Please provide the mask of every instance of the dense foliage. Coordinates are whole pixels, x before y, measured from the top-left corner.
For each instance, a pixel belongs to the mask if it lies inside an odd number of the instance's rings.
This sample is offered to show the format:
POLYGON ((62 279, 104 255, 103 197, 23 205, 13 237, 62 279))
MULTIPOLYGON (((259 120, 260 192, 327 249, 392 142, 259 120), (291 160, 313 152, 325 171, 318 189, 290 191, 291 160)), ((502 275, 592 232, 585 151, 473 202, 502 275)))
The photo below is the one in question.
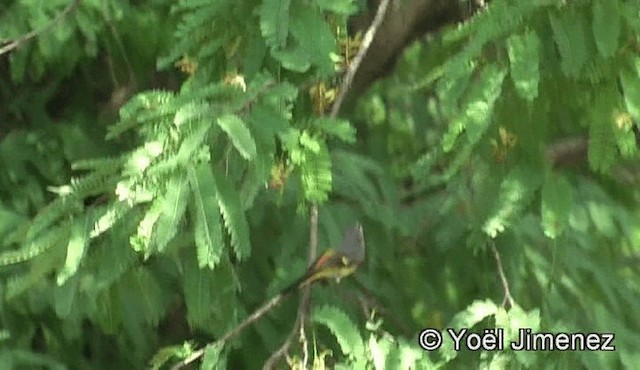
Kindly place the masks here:
MULTIPOLYGON (((493 0, 468 19, 417 40, 398 60, 393 73, 360 96, 340 119, 327 115, 346 71, 362 43, 362 34, 348 32, 349 18, 366 9, 366 1, 336 0, 101 1, 21 1, 0 5, 0 40, 11 41, 37 29, 38 35, 0 58, 0 360, 5 368, 166 368, 221 336, 306 270, 310 209, 318 206, 320 250, 339 243, 344 228, 359 219, 364 227, 368 259, 355 275, 336 284, 314 286, 305 344, 295 338, 289 352, 289 367, 383 368, 473 368, 636 368, 640 363, 640 237, 638 140, 640 109, 640 3, 627 1, 493 0), (504 328, 508 340, 523 326, 538 332, 615 332, 615 352, 571 351, 564 352, 454 351, 451 339, 433 353, 420 349, 416 339, 421 328, 504 328)), ((291 333, 299 303, 291 298, 227 344, 206 349, 202 368, 259 368, 291 333)))

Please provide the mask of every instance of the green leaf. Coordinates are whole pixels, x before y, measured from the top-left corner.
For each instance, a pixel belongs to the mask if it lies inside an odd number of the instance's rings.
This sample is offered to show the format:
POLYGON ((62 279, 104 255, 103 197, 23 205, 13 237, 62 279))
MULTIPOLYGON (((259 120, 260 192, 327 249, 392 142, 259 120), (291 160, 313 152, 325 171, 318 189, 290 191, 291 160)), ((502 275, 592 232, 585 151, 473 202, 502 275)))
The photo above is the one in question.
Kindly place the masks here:
POLYGON ((206 114, 210 113, 210 105, 204 102, 198 102, 192 101, 179 107, 174 116, 173 123, 177 128, 191 122, 197 121, 202 119, 206 114))
POLYGON ((624 100, 629 113, 636 122, 640 122, 640 79, 638 78, 638 74, 640 62, 640 59, 636 59, 635 62, 636 66, 635 71, 632 72, 622 68, 619 74, 624 93, 624 100))
POLYGON ((144 322, 156 326, 165 312, 165 304, 162 287, 149 269, 145 267, 140 266, 128 272, 126 276, 120 281, 120 293, 123 300, 128 306, 127 313, 131 316, 139 318, 131 321, 144 322))
POLYGON ((468 125, 467 129, 469 141, 473 143, 477 142, 486 130, 490 122, 493 112, 494 103, 499 96, 502 90, 502 85, 506 72, 503 68, 499 68, 495 65, 488 65, 481 73, 480 78, 472 88, 470 94, 467 107, 464 113, 468 121, 468 125))
POLYGON ((349 121, 341 119, 336 118, 324 117, 319 117, 314 120, 315 125, 320 128, 322 132, 328 135, 333 136, 347 143, 353 144, 356 140, 355 133, 356 133, 355 128, 351 125, 349 121))
MULTIPOLYGON (((486 318, 495 315, 499 309, 497 305, 492 301, 487 299, 483 301, 476 300, 463 311, 459 312, 455 315, 447 326, 447 328, 451 328, 456 330, 465 329, 470 329, 475 325, 486 318)), ((438 351, 445 361, 449 361, 457 357, 458 353, 455 349, 453 339, 448 335, 444 335, 444 337, 442 345, 438 351)))
POLYGON ((231 182, 220 172, 214 173, 215 186, 218 199, 218 204, 222 213, 226 228, 231 236, 231 243, 234 249, 237 259, 243 259, 249 256, 251 251, 249 237, 249 228, 240 202, 239 195, 231 182))
POLYGON ((372 358, 373 365, 375 370, 380 370, 384 369, 385 361, 389 356, 392 350, 395 350, 394 346, 395 347, 389 338, 385 336, 378 338, 372 333, 369 338, 368 344, 368 348, 372 358))
POLYGON ((210 121, 206 120, 201 120, 196 122, 195 127, 193 130, 187 132, 183 138, 177 153, 175 155, 175 161, 179 164, 185 165, 191 162, 194 156, 203 146, 206 141, 211 125, 210 121))
POLYGON ((42 254, 59 243, 68 243, 68 224, 63 224, 63 225, 51 228, 41 236, 27 243, 23 248, 16 250, 12 250, 6 251, 0 254, 0 266, 4 266, 24 262, 32 259, 42 254))
POLYGON ((323 306, 314 310, 312 316, 312 320, 327 327, 333 334, 336 338, 340 347, 345 355, 349 355, 353 358, 361 358, 364 354, 364 342, 359 332, 357 327, 344 312, 334 307, 328 306, 323 306))
POLYGON ((117 124, 109 126, 106 138, 108 140, 114 139, 126 131, 133 129, 154 118, 158 118, 173 113, 169 110, 166 111, 162 108, 170 107, 170 103, 174 101, 175 97, 173 92, 163 91, 149 91, 138 94, 129 100, 120 110, 120 120, 117 124))
POLYGON ((321 9, 339 14, 350 15, 355 13, 358 9, 357 5, 354 2, 354 0, 316 0, 315 4, 321 9))
POLYGON ((26 217, 20 214, 9 209, 5 208, 0 204, 0 240, 4 240, 4 238, 19 227, 19 225, 23 224, 29 220, 26 217))
POLYGON ((260 9, 260 28, 267 45, 273 48, 279 49, 285 46, 287 37, 289 30, 289 14, 290 0, 264 0, 260 9))
POLYGON ((88 215, 77 220, 72 224, 70 234, 65 263, 63 269, 59 273, 57 277, 57 285, 60 286, 64 284, 69 278, 75 274, 84 256, 85 250, 88 243, 87 224, 89 221, 88 215))
POLYGON ((192 343, 186 342, 182 344, 163 347, 157 351, 149 362, 152 370, 160 370, 167 362, 173 358, 183 359, 193 353, 192 343))
POLYGON ((507 341, 514 340, 519 337, 518 330, 524 328, 529 329, 536 333, 540 328, 540 313, 538 309, 534 309, 528 312, 524 311, 519 305, 516 304, 507 311, 503 308, 499 308, 495 314, 496 326, 501 327, 505 329, 505 338, 507 341))
POLYGON ((248 160, 255 158, 257 154, 256 145, 250 133, 242 119, 236 115, 230 114, 218 118, 217 121, 218 125, 225 131, 231 140, 234 146, 243 157, 248 160))
POLYGON ((335 53, 335 40, 332 32, 327 23, 323 18, 322 14, 315 9, 309 6, 302 6, 303 2, 296 2, 297 6, 291 18, 291 32, 301 48, 305 51, 311 63, 318 68, 318 73, 321 78, 333 74, 334 70, 333 62, 331 59, 331 53, 335 53))
POLYGON ((507 40, 507 45, 511 68, 510 67, 511 74, 516 90, 521 97, 529 101, 533 101, 538 95, 538 86, 540 78, 539 69, 539 51, 540 41, 535 31, 528 31, 521 35, 513 35, 507 40))
POLYGON ((166 186, 166 190, 163 198, 161 213, 154 227, 153 238, 156 247, 159 252, 162 252, 166 246, 175 236, 177 232, 185 211, 188 199, 189 189, 182 174, 178 174, 170 179, 166 186))
POLYGON ((609 0, 595 0, 592 7, 593 13, 593 20, 592 27, 597 49, 604 58, 613 56, 618 48, 618 43, 621 30, 621 16, 617 1, 609 0))
POLYGON ((498 198, 494 209, 491 214, 482 227, 483 232, 490 237, 493 238, 504 231, 528 203, 534 191, 539 185, 540 178, 534 174, 526 166, 521 166, 513 169, 502 182, 498 191, 498 198))
POLYGON ((486 318, 487 317, 495 315, 499 307, 491 300, 487 299, 488 300, 476 300, 463 311, 460 312, 455 315, 448 326, 458 329, 461 328, 470 328, 486 318))
POLYGON ((578 77, 588 59, 587 42, 583 16, 572 10, 563 12, 561 15, 549 14, 550 21, 554 35, 555 40, 559 50, 561 58, 561 67, 564 74, 570 77, 578 77))
POLYGON ((468 139, 471 144, 475 144, 482 136, 489 126, 493 112, 496 99, 499 97, 502 90, 502 83, 506 74, 505 69, 492 64, 484 68, 478 81, 472 85, 465 103, 466 105, 462 113, 450 123, 448 132, 444 134, 442 142, 443 148, 445 152, 451 151, 459 134, 466 130, 468 139))
POLYGON ((332 188, 332 181, 331 160, 326 144, 317 142, 320 146, 317 154, 307 149, 304 153, 304 159, 300 166, 301 168, 301 174, 300 174, 305 196, 307 200, 313 203, 322 203, 328 199, 328 194, 332 188))
POLYGON ((271 54, 276 60, 280 62, 283 68, 289 70, 296 72, 303 73, 307 71, 311 67, 311 63, 310 58, 306 50, 299 46, 290 46, 284 49, 272 50, 271 54))
POLYGON ((104 212, 100 215, 95 223, 94 223, 92 231, 90 233, 90 238, 95 238, 99 236, 108 230, 112 229, 116 225, 118 221, 122 220, 129 212, 132 207, 125 202, 114 202, 104 209, 104 212))
POLYGON ((587 204, 588 211, 597 232, 608 237, 613 238, 619 231, 614 222, 612 211, 608 205, 592 201, 587 204))
POLYGON ((638 151, 638 146, 637 142, 636 137, 631 127, 625 128, 614 128, 615 137, 617 145, 619 149, 621 156, 626 159, 631 159, 635 156, 638 151))
POLYGON ((212 370, 221 368, 225 368, 220 366, 220 358, 221 352, 223 348, 223 343, 215 345, 208 345, 205 349, 201 367, 199 368, 202 370, 212 370))
POLYGON ((216 298, 215 294, 220 286, 216 284, 214 274, 209 271, 198 268, 196 259, 191 256, 187 258, 183 258, 184 284, 184 299, 187 312, 187 319, 191 328, 206 328, 210 326, 215 309, 214 302, 216 298))
POLYGON ((115 335, 122 322, 122 312, 118 304, 118 297, 115 289, 104 289, 97 294, 95 307, 96 309, 93 315, 100 328, 107 333, 115 335))
POLYGON ((68 318, 72 310, 73 304, 76 299, 76 294, 78 291, 78 284, 80 280, 79 276, 77 275, 66 280, 65 283, 60 286, 54 288, 54 307, 57 317, 64 319, 68 318))
POLYGON ((471 77, 477 67, 475 63, 468 62, 467 60, 462 61, 455 59, 440 67, 447 72, 437 81, 435 90, 441 102, 443 112, 446 116, 450 116, 459 110, 460 105, 459 101, 468 87, 471 81, 471 77))
POLYGON ((143 253, 146 259, 155 251, 155 242, 153 238, 153 234, 158 220, 163 210, 164 197, 158 196, 153 202, 138 225, 136 234, 131 236, 130 243, 134 251, 143 253))
POLYGON ((62 217, 80 209, 81 209, 81 205, 76 197, 70 196, 60 196, 39 211, 37 215, 33 219, 26 235, 26 240, 30 240, 36 237, 43 231, 55 224, 62 217))
POLYGON ((572 195, 572 187, 562 174, 551 173, 548 177, 542 189, 541 214, 541 222, 543 230, 546 236, 552 239, 556 238, 562 233, 568 222, 573 202, 572 195))
POLYGON ((187 320, 191 328, 198 329, 205 329, 219 335, 233 327, 239 305, 235 298, 236 290, 232 267, 228 258, 224 258, 215 270, 198 268, 196 256, 189 250, 186 255, 182 255, 184 283, 184 299, 187 311, 187 320))
POLYGON ((588 156, 590 167, 594 170, 603 173, 607 173, 615 162, 617 155, 617 145, 614 131, 615 123, 612 117, 613 110, 617 102, 617 93, 613 86, 602 86, 599 91, 594 103, 591 105, 588 117, 589 121, 589 145, 588 156))
POLYGON ((213 173, 208 163, 202 163, 195 169, 190 165, 188 172, 189 179, 194 197, 195 231, 195 239, 197 250, 198 267, 201 268, 207 267, 212 270, 220 261, 223 249, 222 228, 220 221, 220 211, 215 192, 216 187, 213 173))
POLYGON ((364 205, 369 204, 373 201, 375 203, 381 202, 380 195, 375 183, 371 178, 380 178, 383 174, 383 169, 379 164, 367 157, 353 153, 340 150, 334 150, 333 155, 334 162, 332 165, 332 183, 336 193, 351 199, 358 200, 364 205))
POLYGON ((321 144, 320 140, 316 137, 311 136, 307 131, 303 131, 299 138, 299 142, 301 146, 309 151, 314 154, 318 154, 321 149, 321 144))

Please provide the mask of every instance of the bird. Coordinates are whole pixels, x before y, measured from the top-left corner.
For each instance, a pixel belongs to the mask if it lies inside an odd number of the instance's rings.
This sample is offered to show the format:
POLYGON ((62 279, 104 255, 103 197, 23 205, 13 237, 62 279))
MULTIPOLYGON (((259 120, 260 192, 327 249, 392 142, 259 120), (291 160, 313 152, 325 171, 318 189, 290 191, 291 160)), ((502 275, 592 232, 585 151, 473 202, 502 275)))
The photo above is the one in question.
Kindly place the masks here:
POLYGON ((331 248, 327 250, 314 261, 309 267, 303 276, 287 287, 281 292, 286 293, 298 288, 302 288, 320 280, 334 279, 338 282, 343 278, 350 275, 355 272, 358 266, 364 262, 365 254, 365 243, 362 225, 359 222, 354 225, 346 229, 341 243, 338 248, 331 248))

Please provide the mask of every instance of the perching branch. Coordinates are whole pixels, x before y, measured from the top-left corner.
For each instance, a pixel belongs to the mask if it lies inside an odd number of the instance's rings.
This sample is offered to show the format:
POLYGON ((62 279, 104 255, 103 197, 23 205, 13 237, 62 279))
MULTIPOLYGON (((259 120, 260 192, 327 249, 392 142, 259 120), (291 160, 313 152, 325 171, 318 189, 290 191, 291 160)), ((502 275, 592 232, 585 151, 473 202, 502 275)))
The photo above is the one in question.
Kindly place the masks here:
POLYGON ((0 48, 0 56, 20 47, 33 39, 43 33, 48 31, 56 26, 63 21, 65 17, 75 9, 79 4, 81 0, 72 0, 63 11, 56 16, 52 21, 40 30, 35 30, 21 36, 5 45, 0 48))
POLYGON ((504 298, 501 306, 509 305, 509 307, 514 307, 514 300, 510 292, 509 284, 504 272, 501 260, 499 253, 496 248, 493 239, 489 243, 496 261, 498 272, 500 277, 504 292, 504 298))
POLYGON ((293 289, 290 289, 278 294, 253 313, 232 330, 228 332, 219 339, 194 352, 186 358, 172 367, 171 370, 177 370, 193 362, 203 356, 207 348, 214 347, 220 344, 222 344, 235 337, 243 331, 247 327, 255 322, 275 307, 287 296, 293 291, 293 289))
POLYGON ((355 57, 350 64, 340 87, 338 95, 332 107, 330 117, 335 118, 337 115, 351 86, 353 79, 370 47, 377 31, 385 17, 390 0, 382 0, 378 8, 375 16, 370 26, 364 36, 361 47, 355 57))

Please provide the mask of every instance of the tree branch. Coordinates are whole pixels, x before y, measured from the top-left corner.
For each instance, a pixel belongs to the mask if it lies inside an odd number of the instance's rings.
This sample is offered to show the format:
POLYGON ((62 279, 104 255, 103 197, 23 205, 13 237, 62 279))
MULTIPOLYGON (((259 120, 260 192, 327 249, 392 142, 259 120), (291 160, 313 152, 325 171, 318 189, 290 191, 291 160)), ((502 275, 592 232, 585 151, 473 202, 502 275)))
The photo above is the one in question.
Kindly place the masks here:
MULTIPOLYGON (((349 101, 354 97, 366 90, 374 81, 385 76, 392 70, 396 60, 409 43, 429 32, 438 30, 446 25, 455 23, 471 16, 476 11, 465 11, 461 1, 441 0, 394 0, 390 4, 383 22, 381 23, 371 44, 370 51, 359 67, 345 100, 349 101)), ((354 33, 367 27, 372 24, 371 15, 365 13, 350 20, 350 32, 354 33)), ((369 3, 374 3, 382 5, 383 0, 369 0, 369 3)))
POLYGON ((32 31, 26 34, 25 34, 3 46, 0 49, 0 56, 20 47, 33 39, 43 33, 48 31, 63 21, 65 17, 75 9, 79 4, 81 0, 72 0, 63 11, 56 16, 51 22, 41 29, 36 31, 32 31))
POLYGON ((240 334, 244 329, 258 320, 276 306, 295 289, 289 289, 275 296, 249 316, 232 330, 226 333, 224 336, 200 349, 195 351, 186 358, 172 367, 171 370, 177 370, 195 361, 204 355, 204 352, 209 348, 224 343, 240 334))
POLYGON ((509 305, 509 307, 514 307, 514 300, 510 292, 509 284, 504 272, 501 260, 500 255, 496 248, 493 239, 489 243, 495 259, 496 260, 497 268, 504 292, 504 298, 501 306, 509 305))
POLYGON ((379 6, 375 16, 372 22, 364 36, 361 47, 355 57, 352 61, 346 74, 342 81, 338 96, 332 107, 330 115, 333 119, 336 117, 352 84, 354 77, 360 66, 372 43, 377 31, 385 17, 390 0, 382 0, 379 6))

